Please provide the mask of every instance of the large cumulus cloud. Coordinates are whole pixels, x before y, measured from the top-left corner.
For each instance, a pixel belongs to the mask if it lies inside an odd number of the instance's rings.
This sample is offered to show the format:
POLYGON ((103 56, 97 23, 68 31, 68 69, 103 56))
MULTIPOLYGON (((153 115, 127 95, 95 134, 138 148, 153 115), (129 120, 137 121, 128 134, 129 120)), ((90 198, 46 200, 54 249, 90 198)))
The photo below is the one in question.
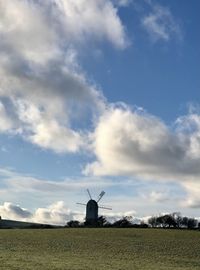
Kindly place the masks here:
POLYGON ((165 124, 162 120, 141 110, 133 110, 127 106, 118 106, 114 105, 109 107, 100 118, 93 136, 93 148, 96 155, 97 161, 87 166, 84 173, 98 175, 127 175, 136 176, 143 179, 172 180, 187 181, 189 180, 198 181, 200 174, 200 142, 199 138, 200 130, 200 117, 196 112, 180 118, 170 127, 165 124))
POLYGON ((82 122, 89 113, 95 114, 102 110, 104 103, 104 98, 96 86, 90 83, 78 62, 77 55, 81 50, 82 46, 91 39, 97 42, 106 40, 118 48, 122 49, 126 47, 127 41, 124 28, 118 16, 117 11, 111 1, 99 1, 93 0, 87 1, 55 0, 38 1, 22 0, 5 1, 0 0, 0 92, 1 104, 0 108, 1 120, 1 131, 20 135, 25 139, 44 148, 51 149, 57 152, 77 152, 87 140, 85 136, 85 131, 79 131, 77 122, 82 122))

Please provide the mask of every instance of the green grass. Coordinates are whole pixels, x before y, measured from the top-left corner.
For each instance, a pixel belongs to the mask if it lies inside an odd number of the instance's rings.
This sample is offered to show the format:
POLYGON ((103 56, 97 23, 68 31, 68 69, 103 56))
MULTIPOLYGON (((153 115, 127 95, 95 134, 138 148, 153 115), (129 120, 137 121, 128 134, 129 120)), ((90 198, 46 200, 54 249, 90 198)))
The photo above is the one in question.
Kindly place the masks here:
POLYGON ((0 230, 0 270, 27 270, 31 269, 40 270, 51 270, 55 269, 64 270, 68 269, 73 270, 79 270, 112 269, 119 270, 134 269, 155 270, 159 269, 174 270, 191 270, 200 269, 200 231, 190 231, 155 229, 115 229, 111 228, 105 229, 81 229, 30 230, 0 230))

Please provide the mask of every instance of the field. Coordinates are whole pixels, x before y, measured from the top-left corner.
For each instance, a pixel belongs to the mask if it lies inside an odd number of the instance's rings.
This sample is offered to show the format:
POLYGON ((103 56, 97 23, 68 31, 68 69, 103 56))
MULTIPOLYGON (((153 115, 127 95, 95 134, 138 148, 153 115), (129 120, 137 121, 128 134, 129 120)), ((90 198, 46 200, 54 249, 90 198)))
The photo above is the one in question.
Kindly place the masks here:
POLYGON ((186 231, 155 229, 115 229, 111 228, 105 229, 53 229, 33 230, 29 229, 19 230, 0 230, 0 270, 27 270, 31 269, 42 270, 51 270, 55 269, 64 270, 68 269, 73 270, 78 270, 113 269, 118 270, 131 269, 158 270, 156 269, 191 270, 200 269, 200 231, 186 231))

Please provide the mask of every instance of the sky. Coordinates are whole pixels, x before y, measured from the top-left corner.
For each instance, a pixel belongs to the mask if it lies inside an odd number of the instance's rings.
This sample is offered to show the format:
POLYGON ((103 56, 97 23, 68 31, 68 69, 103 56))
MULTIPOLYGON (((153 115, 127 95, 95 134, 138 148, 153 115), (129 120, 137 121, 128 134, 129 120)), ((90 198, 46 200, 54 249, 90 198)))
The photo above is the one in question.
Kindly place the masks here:
POLYGON ((85 209, 75 202, 87 203, 87 187, 95 200, 103 189, 106 193, 101 203, 112 207, 112 211, 102 210, 99 214, 106 215, 111 221, 130 214, 135 220, 162 213, 181 212, 184 216, 199 217, 200 199, 200 91, 200 37, 199 30, 200 20, 198 12, 200 8, 199 0, 39 0, 0 0, 0 215, 4 218, 55 224, 63 224, 72 219, 84 219, 85 209))

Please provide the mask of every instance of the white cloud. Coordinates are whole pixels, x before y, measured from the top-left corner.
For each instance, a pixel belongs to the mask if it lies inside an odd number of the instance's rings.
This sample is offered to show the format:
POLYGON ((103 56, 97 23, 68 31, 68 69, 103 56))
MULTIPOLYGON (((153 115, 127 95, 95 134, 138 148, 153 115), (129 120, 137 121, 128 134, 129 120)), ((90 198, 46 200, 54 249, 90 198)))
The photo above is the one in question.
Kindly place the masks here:
POLYGON ((90 118, 90 123, 94 115, 98 114, 104 106, 104 97, 96 86, 90 83, 78 62, 77 57, 83 46, 89 40, 97 42, 106 40, 119 49, 126 48, 127 40, 123 25, 114 6, 111 1, 83 0, 79 1, 63 0, 34 1, 22 0, 5 1, 0 0, 0 36, 1 40, 0 49, 0 91, 1 105, 0 109, 2 126, 1 127, 2 132, 8 131, 20 135, 27 140, 41 147, 53 150, 57 152, 76 152, 87 143, 86 135, 87 130, 80 131, 78 127, 80 123, 87 122, 85 118, 90 118), (9 110, 4 109, 9 106, 9 110))
POLYGON ((200 190, 200 183, 196 181, 197 182, 192 181, 188 181, 183 184, 183 188, 184 187, 187 194, 186 200, 182 201, 182 206, 186 207, 195 208, 199 208, 200 206, 200 200, 199 196, 200 190))
POLYGON ((43 148, 51 149, 58 153, 67 152, 76 152, 80 148, 83 143, 82 139, 79 133, 69 128, 63 124, 59 124, 59 123, 52 115, 49 111, 43 112, 36 106, 31 103, 20 100, 17 104, 17 110, 19 118, 23 124, 23 136, 27 139, 33 143, 42 147, 43 148))
POLYGON ((8 168, 0 168, 1 183, 3 183, 5 187, 9 188, 9 193, 13 190, 17 192, 24 192, 28 193, 28 192, 32 193, 37 192, 47 193, 64 192, 64 193, 79 190, 83 190, 87 188, 93 188, 97 186, 100 188, 112 186, 114 183, 112 180, 95 177, 91 178, 87 177, 76 178, 72 178, 61 180, 50 180, 38 178, 25 174, 21 174, 14 171, 8 168))
MULTIPOLYGON (((72 208, 77 208, 76 202, 87 202, 88 197, 87 194, 86 189, 89 188, 94 192, 94 195, 98 195, 100 191, 108 188, 116 184, 113 180, 95 177, 85 177, 50 180, 16 172, 10 169, 4 169, 0 168, 0 189, 1 201, 6 201, 17 202, 21 204, 25 204, 29 207, 38 207, 44 204, 50 204, 54 201, 64 200, 67 205, 72 208)), ((120 185, 124 184, 124 182, 117 184, 120 185)))
POLYGON ((142 18, 142 24, 144 28, 148 33, 153 41, 163 40, 164 41, 168 41, 174 37, 180 39, 182 34, 181 33, 180 27, 176 20, 173 16, 169 8, 158 5, 151 5, 153 9, 151 13, 146 16, 142 18))
POLYGON ((79 1, 67 0, 62 0, 60 1, 56 0, 55 2, 59 10, 63 11, 60 13, 62 22, 65 27, 63 31, 67 31, 67 35, 72 36, 73 39, 84 39, 88 36, 89 37, 93 36, 99 39, 106 39, 112 43, 118 48, 122 48, 126 47, 127 43, 126 37, 123 26, 117 14, 117 9, 113 5, 111 1, 107 0, 83 0, 79 1))
POLYGON ((32 220, 34 222, 39 223, 43 223, 59 225, 64 225, 70 220, 84 219, 84 214, 80 212, 73 212, 65 206, 64 202, 63 201, 59 201, 55 203, 46 208, 38 208, 33 215, 32 220))
POLYGON ((170 195, 165 192, 152 191, 149 195, 149 199, 154 202, 163 202, 169 200, 170 195))
POLYGON ((45 208, 37 208, 33 213, 19 206, 9 202, 6 202, 2 205, 0 205, 0 214, 3 219, 15 220, 20 221, 39 223, 43 224, 60 225, 64 225, 70 220, 74 220, 78 219, 83 221, 84 219, 84 214, 81 212, 74 212, 70 210, 70 209, 66 207, 63 201, 59 201, 45 208))
POLYGON ((133 1, 134 0, 114 0, 113 2, 118 6, 120 6, 125 7, 130 5, 133 1))
POLYGON ((189 135, 185 138, 187 138, 189 146, 188 152, 187 154, 189 158, 194 159, 198 159, 200 155, 200 116, 197 110, 195 113, 194 108, 188 115, 180 117, 176 120, 177 128, 178 133, 180 137, 184 137, 186 135, 184 134, 189 135))
POLYGON ((7 187, 12 188, 18 192, 33 192, 51 194, 52 192, 52 196, 56 191, 60 197, 62 193, 63 194, 66 194, 66 192, 70 192, 79 190, 80 191, 86 190, 86 188, 94 188, 98 185, 99 188, 103 186, 104 188, 107 187, 111 186, 114 184, 112 181, 100 179, 96 178, 91 180, 90 178, 84 179, 86 178, 80 179, 68 179, 61 181, 56 181, 44 180, 26 176, 20 176, 14 176, 6 180, 5 182, 9 186, 7 187))
POLYGON ((23 56, 25 59, 39 63, 43 63, 52 58, 52 52, 56 51, 55 40, 56 42, 56 36, 49 26, 43 13, 42 9, 31 1, 26 0, 18 1, 20 0, 6 1, 0 0, 0 30, 1 42, 0 49, 6 52, 14 52, 19 55, 23 56))
POLYGON ((142 179, 159 180, 163 180, 167 181, 174 180, 185 181, 193 179, 198 181, 200 174, 200 154, 199 135, 200 129, 199 122, 200 116, 196 114, 185 116, 177 120, 174 129, 167 127, 160 119, 139 110, 132 111, 128 106, 111 106, 101 117, 97 124, 96 129, 93 135, 93 148, 97 161, 88 165, 85 169, 85 174, 102 175, 111 175, 120 176, 129 175, 138 177, 142 179))
POLYGON ((27 218, 31 218, 32 214, 27 210, 17 205, 15 205, 9 202, 6 202, 2 205, 0 205, 0 214, 2 218, 7 219, 22 220, 26 220, 27 218))
POLYGON ((13 128, 14 124, 12 120, 7 114, 4 104, 1 101, 0 103, 0 132, 5 132, 11 130, 13 128))
POLYGON ((53 52, 57 54, 59 45, 69 45, 75 42, 83 42, 89 38, 100 40, 107 40, 113 43, 116 47, 123 48, 126 46, 126 37, 123 26, 117 14, 117 10, 113 5, 111 1, 107 0, 97 1, 99 0, 83 0, 79 1, 65 0, 32 1, 28 0, 21 0, 5 1, 1 0, 0 3, 1 18, 0 23, 0 31, 2 39, 2 43, 1 46, 6 46, 8 50, 11 47, 20 53, 24 55, 27 59, 41 62, 41 59, 47 60, 51 59, 53 52))

